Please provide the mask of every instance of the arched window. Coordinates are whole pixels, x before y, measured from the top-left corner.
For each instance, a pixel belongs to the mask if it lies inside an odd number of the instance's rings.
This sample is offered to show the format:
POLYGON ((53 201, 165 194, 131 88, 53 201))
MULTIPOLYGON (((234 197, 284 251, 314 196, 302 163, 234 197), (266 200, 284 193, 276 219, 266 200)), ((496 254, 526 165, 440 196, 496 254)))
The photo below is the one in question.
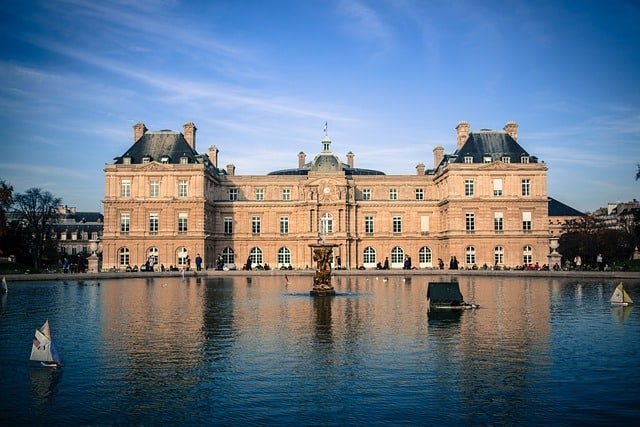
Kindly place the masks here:
POLYGON ((130 264, 130 252, 128 248, 124 247, 123 247, 118 250, 118 254, 119 264, 121 267, 125 267, 130 264))
POLYGON ((253 247, 250 252, 250 256, 252 264, 252 269, 255 265, 259 264, 262 265, 263 261, 263 257, 262 250, 257 247, 253 247))
POLYGON ((231 264, 235 263, 235 256, 234 252, 232 248, 227 247, 225 248, 224 248, 221 255, 222 255, 223 262, 226 264, 231 264))
POLYGON ((188 251, 185 247, 181 247, 176 250, 177 264, 179 266, 186 266, 186 259, 188 255, 188 251))
POLYGON ((278 261, 278 267, 282 267, 283 266, 287 267, 292 264, 291 263, 291 253, 289 249, 285 247, 281 247, 283 248, 280 248, 277 255, 278 261))
POLYGON ((400 247, 397 246, 392 249, 391 254, 391 268, 402 268, 404 265, 404 250, 400 247))
POLYGON ((364 266, 369 268, 374 267, 375 267, 376 263, 376 250, 372 247, 367 247, 364 249, 363 258, 363 262, 364 266))
POLYGON ((153 259, 153 263, 154 265, 158 264, 159 256, 159 251, 157 247, 150 247, 147 252, 147 260, 153 259))
POLYGON ((330 213, 326 213, 322 215, 321 220, 321 234, 324 235, 332 234, 333 230, 333 218, 331 214, 330 213))
POLYGON ((523 264, 526 266, 532 264, 533 254, 533 250, 531 246, 527 245, 523 247, 523 264))
POLYGON ((465 252, 466 260, 466 264, 468 265, 472 265, 476 264, 476 251, 474 246, 467 246, 465 252))
POLYGON ((503 265, 504 261, 504 248, 501 246, 496 246, 494 249, 494 265, 503 265))
POLYGON ((422 268, 429 268, 433 266, 432 263, 432 253, 431 249, 425 246, 419 249, 419 266, 422 268))

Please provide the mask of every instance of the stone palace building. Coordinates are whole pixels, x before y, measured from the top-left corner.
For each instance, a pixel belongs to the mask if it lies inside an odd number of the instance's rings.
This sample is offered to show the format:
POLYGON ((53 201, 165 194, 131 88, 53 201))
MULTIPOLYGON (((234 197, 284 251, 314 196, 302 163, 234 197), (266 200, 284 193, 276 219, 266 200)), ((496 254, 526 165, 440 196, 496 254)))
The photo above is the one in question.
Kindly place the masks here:
POLYGON ((487 130, 471 131, 467 122, 457 124, 457 145, 454 153, 448 155, 441 146, 433 148, 433 167, 417 164, 413 175, 387 175, 381 171, 357 168, 354 163, 354 153, 348 152, 345 163, 332 152, 332 142, 325 132, 317 155, 309 162, 304 152, 298 154, 297 167, 270 172, 264 175, 238 175, 231 164, 222 169, 218 163, 218 148, 211 146, 205 154, 196 151, 196 126, 192 123, 185 124, 182 131, 149 131, 141 122, 134 126, 133 144, 105 168, 104 227, 102 239, 103 269, 142 265, 151 257, 157 267, 183 267, 189 260, 192 268, 199 253, 206 268, 213 268, 220 255, 226 265, 241 268, 249 261, 255 266, 304 268, 314 266, 310 245, 321 241, 336 245, 333 268, 372 268, 388 259, 390 268, 402 268, 407 257, 414 268, 437 268, 439 258, 447 265, 454 255, 462 268, 511 267, 548 262, 550 232, 549 227, 547 184, 547 166, 525 150, 518 141, 518 124, 509 123, 500 131, 487 130))

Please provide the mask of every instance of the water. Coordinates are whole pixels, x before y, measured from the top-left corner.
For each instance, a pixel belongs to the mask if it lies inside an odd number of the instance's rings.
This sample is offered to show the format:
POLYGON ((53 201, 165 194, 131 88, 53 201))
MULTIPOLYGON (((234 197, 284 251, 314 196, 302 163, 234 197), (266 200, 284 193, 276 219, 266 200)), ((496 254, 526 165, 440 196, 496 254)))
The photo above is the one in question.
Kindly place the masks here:
MULTIPOLYGON (((464 299, 482 305, 478 310, 427 315, 425 278, 359 276, 334 278, 338 296, 326 299, 309 297, 311 277, 291 276, 288 287, 279 276, 233 277, 221 278, 163 278, 35 283, 10 283, 10 293, 0 300, 0 412, 3 425, 115 425, 127 424, 198 425, 417 425, 452 423, 458 425, 606 425, 636 422, 640 414, 640 381, 637 370, 640 353, 640 308, 614 308, 608 303, 616 282, 584 282, 541 278, 459 277, 464 299), (49 318, 55 341, 65 363, 64 369, 52 371, 28 360, 33 332, 49 318)), ((640 302, 640 282, 627 281, 624 285, 634 299, 640 302)))

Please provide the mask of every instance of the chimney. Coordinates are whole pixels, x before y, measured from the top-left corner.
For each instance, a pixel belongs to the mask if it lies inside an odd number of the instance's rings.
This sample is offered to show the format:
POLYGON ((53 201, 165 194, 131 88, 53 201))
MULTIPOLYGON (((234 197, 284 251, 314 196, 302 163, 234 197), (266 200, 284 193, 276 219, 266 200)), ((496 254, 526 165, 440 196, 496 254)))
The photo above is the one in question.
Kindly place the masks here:
POLYGON ((465 121, 461 121, 456 127, 457 135, 457 144, 456 149, 459 150, 464 144, 468 138, 469 134, 469 127, 470 127, 469 123, 465 121))
POLYGON ((218 155, 219 151, 216 146, 210 146, 208 150, 208 154, 209 158, 213 165, 213 166, 217 168, 218 160, 218 155))
POLYGON ((301 169, 304 167, 306 160, 306 155, 304 152, 300 152, 298 155, 298 168, 301 169))
POLYGON ((228 176, 232 176, 235 175, 235 165, 231 164, 228 164, 226 167, 228 176))
POLYGON ((503 127, 504 131, 508 134, 516 141, 517 141, 518 137, 518 124, 515 122, 509 122, 503 127))
POLYGON ((185 139, 189 144, 194 151, 196 148, 196 132, 197 128, 193 122, 188 122, 183 125, 183 134, 185 139))
POLYGON ((416 171, 418 176, 421 176, 425 174, 425 166, 421 161, 416 167, 416 171))
POLYGON ((137 142, 145 133, 148 130, 144 124, 139 122, 133 126, 134 134, 134 142, 137 142))
POLYGON ((433 149, 434 159, 434 168, 437 168, 442 161, 442 160, 444 156, 444 148, 441 146, 437 146, 433 149))
POLYGON ((347 157, 347 162, 350 168, 353 168, 354 166, 354 155, 351 151, 346 155, 347 157))

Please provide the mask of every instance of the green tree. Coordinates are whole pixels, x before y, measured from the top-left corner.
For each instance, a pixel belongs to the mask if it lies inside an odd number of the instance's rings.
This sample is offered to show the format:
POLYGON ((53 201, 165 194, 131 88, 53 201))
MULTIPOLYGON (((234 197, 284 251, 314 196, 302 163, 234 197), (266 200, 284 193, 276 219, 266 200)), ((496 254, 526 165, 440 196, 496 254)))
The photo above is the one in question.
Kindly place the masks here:
POLYGON ((50 192, 42 190, 38 188, 32 188, 23 193, 16 194, 13 199, 13 204, 15 212, 19 217, 20 223, 27 237, 27 248, 32 260, 33 266, 36 270, 40 269, 43 257, 47 250, 52 244, 52 226, 58 218, 59 214, 57 209, 61 202, 61 198, 54 197, 50 192))

